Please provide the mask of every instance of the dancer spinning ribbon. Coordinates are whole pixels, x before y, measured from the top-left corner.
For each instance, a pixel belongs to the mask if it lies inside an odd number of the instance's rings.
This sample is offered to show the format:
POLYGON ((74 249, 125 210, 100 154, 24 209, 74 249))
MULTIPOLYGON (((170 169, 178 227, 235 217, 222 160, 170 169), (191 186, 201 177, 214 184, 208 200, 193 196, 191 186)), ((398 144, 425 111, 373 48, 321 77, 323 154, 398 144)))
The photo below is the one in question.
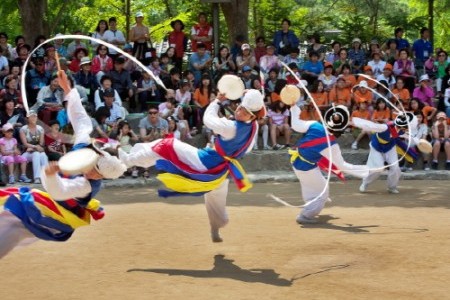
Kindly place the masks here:
POLYGON ((290 150, 292 166, 301 186, 303 199, 306 203, 303 207, 303 209, 296 219, 298 224, 311 223, 317 223, 316 217, 322 210, 329 196, 329 186, 320 169, 328 172, 331 161, 331 172, 338 176, 340 179, 344 179, 343 172, 362 178, 368 175, 369 169, 364 165, 353 165, 346 162, 342 156, 340 148, 335 139, 344 131, 347 126, 349 121, 349 114, 346 106, 338 106, 330 108, 324 115, 324 119, 328 129, 329 135, 322 123, 315 121, 304 121, 299 118, 300 110, 299 106, 293 105, 291 108, 291 123, 294 130, 304 134, 296 143, 296 150, 290 150), (329 139, 330 145, 328 144, 327 139, 329 139))
POLYGON ((104 214, 99 201, 92 198, 100 191, 102 178, 117 178, 126 171, 126 167, 116 158, 101 150, 89 150, 85 148, 91 147, 89 135, 92 130, 91 122, 82 105, 80 97, 76 89, 72 89, 66 74, 62 71, 58 71, 59 82, 65 93, 68 104, 68 115, 75 132, 75 144, 74 149, 84 149, 67 153, 68 162, 74 161, 73 157, 80 157, 75 161, 76 167, 61 165, 65 157, 61 158, 60 162, 52 163, 43 170, 41 175, 42 183, 48 194, 35 189, 31 190, 27 187, 0 190, 0 204, 5 209, 0 214, 0 258, 4 256, 17 246, 24 246, 39 239, 53 241, 65 241, 69 239, 76 228, 89 224, 92 216, 95 220, 103 218, 104 214), (75 173, 78 167, 80 176, 65 178, 57 172, 65 169, 75 173))
POLYGON ((242 157, 252 149, 254 142, 254 138, 258 131, 257 119, 265 116, 263 97, 258 90, 248 90, 243 97, 242 102, 235 111, 235 120, 229 120, 218 116, 218 112, 223 101, 227 100, 226 95, 219 93, 217 99, 210 103, 205 112, 203 120, 205 125, 217 134, 215 141, 214 148, 208 148, 198 149, 190 145, 169 137, 148 143, 140 143, 135 145, 128 155, 119 148, 119 158, 129 167, 134 166, 149 167, 154 165, 158 168, 167 172, 156 177, 168 188, 173 191, 160 190, 159 195, 163 197, 182 195, 205 195, 205 202, 211 228, 211 234, 213 242, 223 242, 218 230, 229 222, 226 210, 226 199, 228 191, 228 174, 232 177, 238 187, 242 192, 252 187, 237 159, 242 157))

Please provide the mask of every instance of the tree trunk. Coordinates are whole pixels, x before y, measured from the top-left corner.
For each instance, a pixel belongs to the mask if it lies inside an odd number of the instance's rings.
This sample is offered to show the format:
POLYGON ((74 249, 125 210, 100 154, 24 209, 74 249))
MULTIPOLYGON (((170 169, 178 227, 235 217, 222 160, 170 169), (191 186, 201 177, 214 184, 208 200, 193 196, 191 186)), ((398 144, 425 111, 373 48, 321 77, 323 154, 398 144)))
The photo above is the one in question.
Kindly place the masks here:
POLYGON ((30 45, 34 45, 34 41, 37 36, 42 34, 48 37, 49 33, 48 22, 44 18, 47 12, 48 0, 18 0, 19 11, 21 19, 22 28, 22 32, 26 40, 30 45))
POLYGON ((230 3, 221 3, 221 7, 227 24, 229 43, 231 46, 234 42, 234 40, 237 35, 242 35, 248 41, 248 27, 249 5, 249 0, 231 0, 230 3))

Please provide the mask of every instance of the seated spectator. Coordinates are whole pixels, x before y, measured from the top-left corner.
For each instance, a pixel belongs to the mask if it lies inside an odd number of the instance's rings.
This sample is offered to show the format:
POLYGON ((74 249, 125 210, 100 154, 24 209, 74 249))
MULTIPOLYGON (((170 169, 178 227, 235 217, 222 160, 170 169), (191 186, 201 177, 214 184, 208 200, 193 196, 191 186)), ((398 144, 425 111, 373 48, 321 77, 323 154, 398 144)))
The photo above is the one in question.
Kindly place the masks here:
MULTIPOLYGON (((424 118, 422 113, 419 113, 415 114, 416 118, 417 118, 418 124, 417 129, 412 131, 411 134, 411 147, 415 147, 418 154, 422 156, 423 160, 423 169, 426 171, 430 170, 430 167, 428 162, 430 158, 430 154, 423 153, 418 150, 417 147, 416 140, 425 139, 429 138, 428 137, 428 126, 423 122, 424 118)), ((413 166, 410 162, 405 162, 405 167, 401 170, 404 171, 411 171, 413 170, 413 166)), ((408 143, 407 137, 404 142, 408 143)))
POLYGON ((22 108, 23 106, 22 102, 22 98, 20 90, 18 88, 18 78, 13 75, 7 75, 5 79, 5 88, 0 91, 0 103, 4 104, 7 99, 12 99, 17 106, 22 108))
MULTIPOLYGON (((148 106, 148 102, 160 102, 160 98, 159 93, 157 86, 155 82, 152 78, 146 71, 142 71, 142 78, 138 80, 136 93, 137 93, 139 103, 141 108, 140 111, 142 112, 147 111, 148 106)), ((171 89, 167 87, 167 85, 166 88, 171 89)))
POLYGON ((195 91, 193 95, 193 101, 197 112, 197 120, 191 123, 194 127, 194 123, 199 129, 201 126, 204 112, 209 103, 209 98, 213 90, 212 83, 208 73, 203 74, 201 82, 199 86, 195 91))
POLYGON ((44 87, 38 92, 36 104, 30 108, 33 110, 38 111, 39 117, 45 124, 49 124, 50 120, 55 119, 57 112, 62 109, 62 101, 64 97, 63 92, 59 87, 59 83, 56 75, 52 77, 49 85, 44 87))
POLYGON ((219 54, 213 59, 214 77, 214 81, 217 83, 223 75, 231 73, 234 73, 236 70, 236 66, 231 55, 228 47, 226 46, 221 46, 219 50, 219 54))
POLYGON ((36 185, 41 183, 40 177, 40 173, 43 167, 45 167, 48 163, 48 158, 45 152, 44 137, 44 129, 39 125, 37 125, 37 113, 31 109, 27 115, 27 125, 24 125, 20 130, 20 138, 25 151, 24 151, 22 155, 28 162, 32 162, 34 182, 36 185))
POLYGON ((63 108, 57 113, 56 120, 57 120, 61 130, 62 131, 64 132, 65 127, 69 124, 69 121, 67 113, 67 106, 68 102, 67 100, 63 100, 63 108))
POLYGON ((250 89, 251 87, 252 80, 255 78, 252 74, 253 69, 252 69, 248 66, 244 66, 242 69, 241 78, 244 84, 245 89, 250 89))
POLYGON ((0 140, 0 148, 1 160, 2 164, 8 166, 9 177, 8 184, 15 184, 15 179, 14 170, 15 164, 19 164, 20 166, 21 175, 19 177, 19 182, 30 183, 33 181, 26 176, 26 171, 27 159, 21 156, 17 144, 17 140, 13 137, 14 129, 11 123, 7 123, 2 126, 3 136, 0 140))
POLYGON ((146 142, 150 142, 157 139, 162 138, 168 131, 168 123, 166 120, 159 116, 159 112, 157 107, 151 106, 148 111, 148 115, 140 120, 139 125, 141 141, 146 142))
POLYGON ((290 115, 288 107, 281 101, 277 101, 270 106, 268 113, 268 121, 270 128, 270 137, 273 145, 272 150, 278 150, 283 149, 286 147, 290 147, 290 143, 291 131, 289 124, 289 117, 290 115), (281 145, 277 143, 277 137, 284 134, 285 140, 285 145, 281 145))
MULTIPOLYGON (((367 103, 366 101, 362 101, 357 104, 357 110, 354 110, 351 115, 351 118, 355 117, 363 119, 370 120, 371 119, 369 110, 367 108, 367 103)), ((360 128, 354 127, 353 128, 352 133, 355 138, 354 142, 352 143, 351 147, 354 151, 358 149, 358 144, 362 138, 366 135, 370 138, 371 132, 369 131, 361 130, 360 128)))
POLYGON ((306 121, 308 120, 315 121, 320 121, 320 114, 315 108, 311 102, 307 102, 302 108, 299 118, 306 121))
POLYGON ((329 107, 329 103, 328 94, 325 89, 325 86, 323 82, 324 81, 316 80, 313 84, 311 88, 311 95, 314 100, 316 104, 319 108, 321 112, 323 112, 329 107))
POLYGON ((259 64, 260 60, 260 58, 266 54, 266 45, 265 38, 262 36, 258 36, 256 39, 256 45, 254 49, 254 53, 256 60, 256 64, 259 64))
MULTIPOLYGON (((112 80, 110 76, 105 75, 101 78, 100 82, 100 86, 99 89, 95 91, 94 97, 95 109, 96 110, 100 107, 103 101, 103 95, 106 89, 112 88, 112 80)), ((122 101, 120 96, 116 89, 114 95, 114 102, 115 102, 120 106, 122 106, 122 101)))
MULTIPOLYGON (((14 63, 16 66, 17 64, 21 69, 25 62, 28 57, 31 50, 31 46, 27 44, 21 44, 16 48, 17 50, 17 58, 15 58, 14 63)), ((30 70, 30 66, 27 66, 27 67, 26 71, 30 70)))
POLYGON ((437 110, 435 107, 429 106, 424 105, 419 99, 414 98, 410 100, 409 111, 410 111, 415 114, 421 112, 424 116, 424 122, 427 124, 431 124, 433 119, 437 112, 437 110))
POLYGON ((109 139, 109 135, 111 132, 112 128, 107 125, 106 120, 111 116, 110 112, 108 108, 104 106, 101 106, 96 110, 94 114, 94 118, 91 118, 91 119, 93 130, 90 135, 90 137, 95 139, 98 138, 102 138, 109 139))
POLYGON ((391 90, 393 89, 396 82, 395 76, 393 74, 393 66, 390 64, 388 63, 384 66, 383 73, 376 78, 378 82, 383 80, 387 82, 388 84, 389 89, 391 90))
POLYGON ((357 84, 358 86, 362 80, 363 82, 363 80, 367 82, 369 88, 376 89, 377 85, 377 83, 375 80, 376 79, 373 74, 372 67, 371 67, 367 65, 363 67, 363 73, 365 76, 361 76, 361 74, 358 76, 356 85, 357 84), (367 78, 368 76, 370 78, 367 78), (365 77, 366 75, 367 77, 365 77), (371 80, 372 78, 373 80, 371 80))
POLYGON ((398 100, 401 101, 404 107, 409 107, 409 102, 411 98, 410 95, 409 90, 405 88, 404 81, 402 78, 398 78, 396 82, 392 91, 392 95, 395 96, 390 100, 395 100, 394 102, 398 100))
POLYGON ((91 60, 87 57, 82 57, 80 64, 80 71, 74 74, 75 84, 83 87, 87 95, 89 103, 94 104, 94 99, 96 88, 99 84, 101 79, 97 80, 91 71, 91 60))
POLYGON ((158 57, 151 57, 149 60, 149 65, 147 66, 149 70, 153 72, 153 74, 157 77, 161 77, 162 71, 162 69, 160 65, 160 61, 158 57))
POLYGON ((340 105, 344 105, 349 108, 351 107, 351 94, 350 90, 346 87, 345 79, 341 76, 339 76, 336 83, 335 87, 330 91, 329 96, 329 103, 331 104, 340 105))
POLYGON ((301 50, 297 47, 293 47, 295 48, 290 48, 289 55, 286 55, 284 58, 283 62, 288 65, 292 63, 294 63, 296 64, 298 69, 301 70, 303 69, 303 66, 305 62, 303 58, 299 57, 300 51, 301 50))
POLYGON ((438 59, 434 63, 434 68, 436 71, 436 88, 437 92, 441 95, 446 91, 442 89, 442 86, 443 80, 446 74, 447 74, 446 69, 450 66, 450 62, 448 59, 448 55, 446 51, 442 50, 440 50, 437 54, 438 59))
MULTIPOLYGON (((123 120, 119 122, 118 127, 118 132, 117 139, 120 145, 121 149, 127 153, 129 153, 132 147, 132 144, 136 143, 139 139, 139 138, 134 132, 131 128, 128 122, 124 120, 123 120)), ((132 167, 131 171, 131 175, 134 179, 138 177, 138 171, 136 167, 132 167)))
POLYGON ((376 102, 374 111, 373 112, 372 117, 372 121, 378 123, 385 124, 389 121, 392 120, 391 115, 391 111, 386 105, 386 103, 384 99, 379 98, 376 102))
POLYGON ((281 101, 281 99, 280 94, 282 89, 286 86, 287 82, 287 81, 283 79, 278 79, 280 80, 277 80, 275 87, 272 93, 270 93, 270 101, 269 105, 276 102, 281 101))
POLYGON ((266 46, 266 55, 262 56, 260 60, 260 65, 259 63, 260 68, 263 73, 263 74, 267 75, 270 70, 274 68, 280 68, 281 64, 279 59, 277 55, 275 55, 275 49, 274 45, 270 44, 266 46))
POLYGON ((413 94, 413 98, 419 99, 425 106, 428 106, 435 107, 435 102, 434 104, 433 97, 435 96, 435 92, 431 86, 431 81, 428 75, 426 74, 425 74, 420 77, 420 81, 419 82, 420 86, 415 88, 413 94))
MULTIPOLYGON (((167 89, 171 89, 175 90, 179 87, 179 83, 181 79, 181 73, 180 69, 176 68, 172 68, 169 72, 169 78, 165 78, 163 81, 164 85, 167 89)), ((192 78, 192 85, 191 83, 186 77, 187 76, 183 76, 183 79, 185 79, 189 81, 192 88, 193 86, 194 88, 194 78, 192 78)), ((186 73, 187 74, 188 70, 186 73)))
POLYGON ((35 58, 33 61, 35 67, 26 72, 26 76, 25 80, 27 95, 29 106, 31 106, 35 104, 39 90, 50 83, 52 77, 51 73, 45 70, 43 58, 35 58))
POLYGON ((333 75, 333 66, 331 63, 327 62, 325 62, 324 65, 324 70, 322 74, 318 77, 318 80, 322 82, 324 87, 324 89, 327 93, 334 87, 337 78, 333 75))
POLYGON ((353 94, 353 99, 356 106, 358 106, 359 103, 364 102, 366 103, 366 109, 370 112, 374 111, 373 110, 372 102, 373 98, 373 93, 368 89, 368 85, 367 81, 363 80, 362 80, 356 88, 356 89, 353 94))
POLYGON ((355 37, 352 41, 352 45, 348 52, 349 63, 352 71, 353 71, 353 74, 358 74, 361 72, 362 68, 366 63, 366 54, 363 48, 362 49, 362 44, 361 39, 355 37))
POLYGON ((129 72, 124 69, 125 60, 122 56, 118 56, 114 62, 114 68, 109 72, 105 75, 108 75, 112 81, 112 88, 117 91, 121 99, 125 102, 129 102, 128 107, 130 111, 136 109, 136 104, 134 100, 134 90, 133 86, 129 72))
POLYGON ((113 128, 117 126, 119 121, 125 119, 125 113, 124 108, 118 105, 117 102, 114 102, 115 91, 111 88, 109 88, 104 91, 103 96, 103 102, 104 103, 100 104, 99 108, 104 107, 108 108, 108 109, 110 113, 109 117, 106 118, 105 123, 109 126, 113 128))
POLYGON ((447 123, 447 118, 445 113, 439 112, 437 116, 436 120, 432 127, 432 139, 433 149, 432 153, 433 157, 432 164, 432 169, 437 170, 438 168, 438 156, 441 151, 445 151, 446 157, 446 170, 450 170, 450 131, 449 127, 447 123))
MULTIPOLYGON (((95 56, 92 60, 92 65, 91 70, 92 74, 96 76, 98 82, 100 82, 100 79, 107 73, 113 69, 113 61, 111 57, 109 56, 109 52, 108 47, 107 47, 103 45, 98 45, 95 56)), ((83 59, 80 63, 80 68, 83 61, 83 59)), ((84 60, 84 63, 87 63, 87 60, 84 60)))
POLYGON ((22 126, 26 123, 24 116, 24 110, 16 106, 16 102, 12 98, 8 98, 3 101, 3 107, 0 111, 0 124, 4 124, 11 123, 14 129, 14 136, 16 139, 20 139, 19 135, 19 131, 22 126))
POLYGON ((268 77, 265 81, 265 93, 268 94, 272 93, 274 90, 278 80, 279 70, 278 68, 274 68, 269 71, 268 77))
POLYGON ((165 99, 166 101, 159 104, 158 107, 159 114, 162 118, 166 119, 170 116, 174 115, 175 114, 175 110, 177 106, 175 98, 175 91, 169 88, 166 92, 165 99))
POLYGON ((301 75, 299 71, 298 67, 296 63, 290 63, 288 66, 292 71, 295 74, 291 74, 291 72, 287 72, 285 73, 286 77, 285 78, 287 82, 287 84, 292 85, 296 85, 300 82, 296 79, 299 78, 301 78, 301 75))
POLYGON ((49 44, 45 47, 45 67, 46 71, 48 71, 52 73, 56 71, 57 71, 56 57, 55 52, 56 54, 56 50, 54 46, 55 45, 49 44))
POLYGON ((339 57, 333 61, 333 68, 336 72, 336 74, 341 74, 343 65, 347 65, 350 66, 350 62, 348 58, 348 53, 347 49, 343 48, 342 47, 339 51, 339 57))
POLYGON ((383 73, 384 68, 386 64, 386 62, 381 59, 381 52, 379 51, 375 51, 371 53, 372 60, 369 61, 367 65, 371 67, 375 78, 379 76, 383 73))
POLYGON ((401 49, 399 52, 399 59, 395 62, 393 67, 393 71, 398 80, 399 77, 403 79, 405 83, 405 87, 409 90, 410 94, 412 94, 415 87, 416 73, 414 62, 409 58, 409 53, 407 49, 401 49))
POLYGON ((316 51, 311 51, 309 54, 309 61, 305 62, 303 66, 303 70, 302 77, 303 78, 308 81, 309 84, 312 84, 318 77, 323 71, 323 64, 319 59, 319 55, 316 51))
POLYGON ((268 121, 268 117, 263 117, 265 118, 258 119, 258 131, 256 135, 255 136, 255 143, 253 149, 254 150, 258 150, 259 148, 258 143, 259 135, 261 135, 263 140, 263 145, 262 149, 264 150, 268 150, 272 149, 268 146, 269 128, 268 121))
POLYGON ((193 72, 195 79, 195 81, 198 85, 202 79, 202 74, 206 72, 207 73, 208 73, 211 66, 212 60, 212 59, 209 53, 207 53, 206 49, 206 45, 203 43, 198 43, 197 46, 197 52, 195 52, 190 56, 189 61, 189 70, 193 72))
POLYGON ((80 63, 82 58, 84 57, 88 57, 88 50, 85 48, 77 48, 74 53, 70 64, 69 66, 69 70, 74 73, 75 73, 79 72, 80 68, 80 63))
POLYGON ((49 162, 50 161, 57 161, 67 152, 66 147, 63 141, 63 135, 60 131, 60 126, 57 120, 53 120, 49 122, 50 132, 45 135, 44 139, 45 143, 45 147, 49 162))
POLYGON ((448 83, 449 88, 448 86, 444 91, 444 101, 445 111, 448 118, 450 118, 450 80, 449 78, 448 83))
POLYGON ((342 67, 342 76, 345 81, 345 88, 349 89, 350 91, 356 84, 356 77, 351 73, 351 69, 349 65, 344 64, 342 67))
MULTIPOLYGON (((241 52, 236 58, 236 66, 238 71, 242 70, 244 66, 246 66, 252 69, 254 69, 258 64, 257 60, 251 49, 250 45, 245 43, 246 44, 242 44, 241 48, 241 52)), ((266 51, 264 51, 264 54, 266 54, 266 51)))

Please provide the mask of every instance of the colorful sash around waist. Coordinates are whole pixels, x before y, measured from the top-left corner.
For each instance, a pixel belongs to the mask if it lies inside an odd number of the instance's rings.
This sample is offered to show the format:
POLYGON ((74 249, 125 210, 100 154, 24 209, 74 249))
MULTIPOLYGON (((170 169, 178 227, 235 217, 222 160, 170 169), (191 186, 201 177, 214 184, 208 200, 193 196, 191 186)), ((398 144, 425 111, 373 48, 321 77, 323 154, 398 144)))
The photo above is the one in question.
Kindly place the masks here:
MULTIPOLYGON (((298 148, 308 148, 312 147, 325 143, 327 143, 327 138, 326 136, 324 137, 318 138, 305 142, 298 146, 298 148)), ((328 137, 330 141, 330 143, 335 142, 336 139, 335 136, 329 135, 328 137)))
MULTIPOLYGON (((290 150, 287 152, 291 155, 290 161, 292 165, 296 161, 294 160, 299 159, 313 166, 317 165, 320 169, 326 172, 330 171, 329 170, 329 161, 327 158, 322 156, 320 160, 316 163, 310 161, 306 159, 296 150, 290 150)), ((335 175, 341 180, 345 180, 344 174, 338 169, 336 165, 332 164, 331 165, 331 172, 335 175)))
POLYGON ((21 187, 20 189, 14 188, 9 188, 0 190, 0 205, 4 205, 4 209, 8 210, 21 220, 25 227, 38 238, 51 241, 65 241, 70 238, 76 228, 90 224, 90 214, 86 208, 83 214, 77 215, 65 208, 56 201, 50 198, 49 194, 36 189, 31 190, 27 187, 21 187))

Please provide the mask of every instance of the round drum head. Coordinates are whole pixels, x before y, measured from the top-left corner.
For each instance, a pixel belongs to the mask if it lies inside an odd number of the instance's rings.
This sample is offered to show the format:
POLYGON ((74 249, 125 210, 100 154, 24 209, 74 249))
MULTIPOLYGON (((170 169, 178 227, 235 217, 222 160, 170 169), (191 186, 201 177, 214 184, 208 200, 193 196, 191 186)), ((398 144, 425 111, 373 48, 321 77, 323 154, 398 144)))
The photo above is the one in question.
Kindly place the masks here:
POLYGON ((427 154, 431 153, 433 148, 431 144, 431 143, 424 139, 420 139, 418 144, 417 146, 419 150, 423 153, 427 154))
POLYGON ((223 76, 222 76, 217 85, 219 92, 225 94, 226 97, 231 100, 235 100, 239 99, 243 95, 245 88, 243 81, 238 77, 234 75, 230 75, 228 74, 223 76))
POLYGON ((287 105, 291 106, 295 104, 299 99, 301 95, 299 88, 298 88, 294 85, 287 85, 281 90, 280 95, 281 101, 287 105))
POLYGON ((78 150, 70 152, 61 157, 58 163, 61 171, 63 174, 72 175, 76 175, 85 173, 92 169, 96 165, 99 155, 95 151, 91 149, 86 148, 78 150))

